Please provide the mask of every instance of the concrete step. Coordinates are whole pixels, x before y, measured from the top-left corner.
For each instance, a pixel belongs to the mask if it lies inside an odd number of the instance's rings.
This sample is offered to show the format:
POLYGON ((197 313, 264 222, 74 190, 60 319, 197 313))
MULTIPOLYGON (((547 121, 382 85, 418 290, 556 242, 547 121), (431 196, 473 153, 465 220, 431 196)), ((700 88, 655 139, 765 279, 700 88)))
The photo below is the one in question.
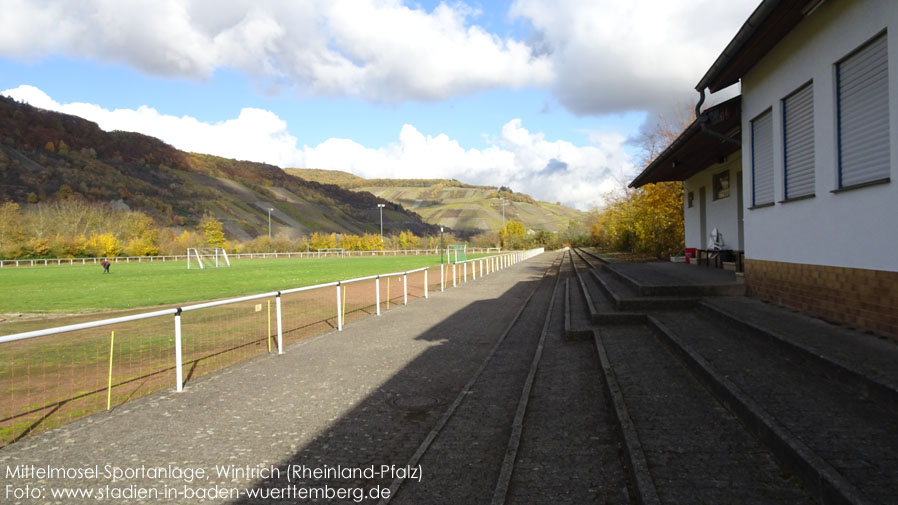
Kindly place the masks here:
POLYGON ((565 340, 562 330, 564 285, 559 284, 549 327, 555 329, 547 334, 521 431, 520 442, 505 505, 533 505, 540 504, 579 505, 589 503, 603 503, 624 504, 631 503, 627 487, 627 477, 619 451, 619 441, 614 423, 608 409, 600 371, 596 364, 598 360, 592 340, 573 342, 565 340))
POLYGON ((754 299, 743 297, 720 297, 701 301, 698 307, 699 311, 725 323, 737 325, 777 344, 785 351, 805 354, 866 393, 898 409, 898 345, 893 341, 877 337, 852 329, 839 326, 754 299))
POLYGON ((813 502, 807 493, 729 410, 718 402, 708 389, 657 338, 652 328, 645 324, 633 325, 606 325, 596 331, 596 344, 613 409, 619 423, 638 503, 692 504, 697 503, 759 503, 792 504, 813 502))
POLYGON ((763 439, 782 461, 788 462, 793 472, 800 476, 821 502, 856 503, 892 503, 898 491, 898 411, 864 396, 863 392, 841 380, 818 362, 799 353, 784 352, 780 346, 770 340, 756 337, 751 330, 723 324, 707 315, 678 312, 658 313, 649 318, 659 334, 743 421, 763 439))
POLYGON ((579 280, 575 274, 565 280, 564 288, 565 322, 565 329, 564 334, 566 339, 571 340, 584 340, 591 337, 590 322, 587 315, 589 312, 583 293, 579 286, 579 280))
POLYGON ((687 296, 640 296, 637 290, 630 284, 623 281, 607 268, 600 272, 591 271, 593 278, 598 284, 601 289, 612 302, 617 310, 630 312, 637 311, 645 311, 671 309, 684 309, 693 307, 699 302, 699 297, 687 296))

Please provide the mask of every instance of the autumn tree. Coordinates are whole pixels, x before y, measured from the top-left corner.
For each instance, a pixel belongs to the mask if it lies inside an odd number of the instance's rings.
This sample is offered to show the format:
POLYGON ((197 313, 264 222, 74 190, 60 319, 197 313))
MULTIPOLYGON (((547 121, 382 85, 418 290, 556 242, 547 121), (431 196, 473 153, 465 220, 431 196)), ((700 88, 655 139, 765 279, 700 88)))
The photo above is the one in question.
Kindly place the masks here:
POLYGON ((0 255, 7 256, 11 256, 16 247, 17 243, 21 241, 24 236, 23 219, 20 210, 20 206, 14 202, 5 202, 0 207, 0 255))
POLYGON ((522 242, 526 234, 526 227, 520 222, 509 220, 499 232, 499 238, 503 248, 509 249, 519 246, 522 242))
MULTIPOLYGON (((680 181, 649 184, 635 189, 625 188, 607 197, 605 207, 590 221, 589 234, 594 241, 602 246, 618 250, 648 254, 659 258, 677 252, 683 248, 684 240, 683 209, 683 189, 680 181)), ((680 106, 680 111, 667 118, 659 116, 654 124, 644 128, 637 139, 642 151, 641 166, 646 167, 671 143, 675 140, 695 117, 685 106, 680 106)))
POLYGON ((336 238, 335 234, 322 234, 314 231, 309 238, 309 245, 311 249, 317 251, 323 249, 331 249, 336 247, 336 238))
POLYGON ((198 226, 198 229, 203 236, 206 247, 224 247, 226 242, 222 223, 211 214, 212 213, 205 213, 198 226))

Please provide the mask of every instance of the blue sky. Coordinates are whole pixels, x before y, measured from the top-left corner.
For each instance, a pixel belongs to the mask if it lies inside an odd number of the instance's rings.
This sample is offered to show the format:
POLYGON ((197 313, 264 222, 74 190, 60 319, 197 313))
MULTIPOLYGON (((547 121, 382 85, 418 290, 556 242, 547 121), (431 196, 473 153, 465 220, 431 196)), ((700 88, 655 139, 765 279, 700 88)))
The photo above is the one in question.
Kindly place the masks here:
POLYGON ((63 0, 7 0, 0 14, 0 92, 38 106, 83 116, 108 129, 136 130, 158 137, 182 149, 293 166, 347 170, 366 177, 450 177, 477 184, 506 185, 544 200, 559 201, 584 209, 598 204, 637 171, 638 147, 633 141, 642 126, 662 115, 669 118, 696 100, 694 85, 755 6, 756 1, 716 2, 521 0, 442 3, 430 1, 363 0, 243 2, 180 1, 132 2, 126 10, 98 0, 86 0, 75 14, 63 0), (719 21, 710 29, 696 20, 710 16, 719 21))

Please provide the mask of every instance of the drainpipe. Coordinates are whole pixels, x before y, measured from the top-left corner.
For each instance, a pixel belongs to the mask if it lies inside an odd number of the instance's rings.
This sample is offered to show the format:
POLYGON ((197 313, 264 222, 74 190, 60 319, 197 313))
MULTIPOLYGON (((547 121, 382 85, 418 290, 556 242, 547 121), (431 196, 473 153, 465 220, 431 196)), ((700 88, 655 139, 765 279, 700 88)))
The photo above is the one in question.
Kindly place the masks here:
POLYGON ((699 90, 700 96, 700 101, 696 104, 695 109, 696 120, 700 126, 701 131, 722 141, 733 143, 741 147, 741 140, 732 138, 715 131, 708 126, 709 117, 701 112, 701 107, 706 98, 704 89, 699 90))

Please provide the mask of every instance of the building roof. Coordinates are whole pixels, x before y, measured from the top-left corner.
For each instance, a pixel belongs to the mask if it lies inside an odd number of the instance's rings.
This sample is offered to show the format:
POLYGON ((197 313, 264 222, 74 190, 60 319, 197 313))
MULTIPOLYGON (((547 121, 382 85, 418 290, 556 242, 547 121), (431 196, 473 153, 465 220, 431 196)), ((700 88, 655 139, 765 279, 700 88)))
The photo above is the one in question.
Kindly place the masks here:
POLYGON ((825 0, 763 0, 751 15, 696 86, 696 90, 700 91, 707 88, 713 93, 725 88, 735 83, 762 58, 789 32, 803 19, 825 0))
MULTIPOLYGON (((741 148, 736 143, 723 140, 701 131, 699 120, 695 120, 628 185, 635 188, 651 183, 670 181, 683 181, 741 148)), ((731 138, 738 139, 741 134, 741 95, 705 110, 702 114, 708 118, 708 127, 716 132, 731 138)))

